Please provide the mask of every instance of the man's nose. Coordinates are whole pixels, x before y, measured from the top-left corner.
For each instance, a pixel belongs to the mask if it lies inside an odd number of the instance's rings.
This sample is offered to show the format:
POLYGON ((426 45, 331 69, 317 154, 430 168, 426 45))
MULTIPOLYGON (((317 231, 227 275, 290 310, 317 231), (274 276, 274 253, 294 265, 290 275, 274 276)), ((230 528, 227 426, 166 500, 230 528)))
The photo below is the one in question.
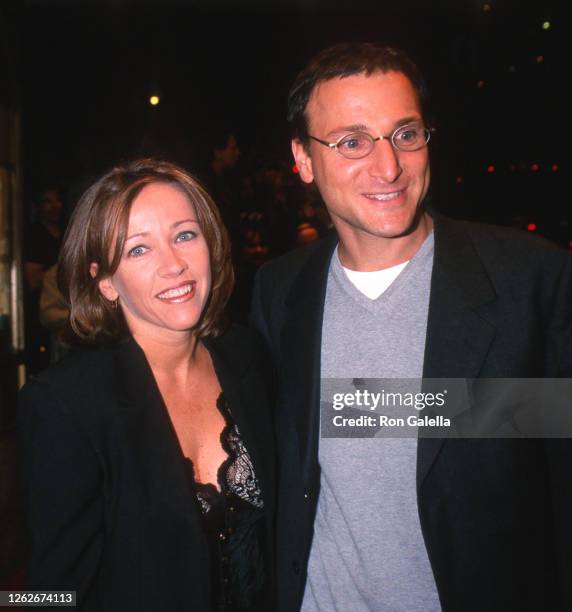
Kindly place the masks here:
POLYGON ((187 263, 183 257, 178 252, 175 246, 166 246, 160 250, 160 260, 158 269, 158 273, 162 276, 169 277, 176 277, 183 273, 188 267, 187 263))
POLYGON ((394 182, 400 175, 402 171, 398 153, 389 139, 385 138, 375 142, 374 150, 370 154, 370 165, 369 172, 371 176, 377 177, 382 179, 388 183, 394 182))

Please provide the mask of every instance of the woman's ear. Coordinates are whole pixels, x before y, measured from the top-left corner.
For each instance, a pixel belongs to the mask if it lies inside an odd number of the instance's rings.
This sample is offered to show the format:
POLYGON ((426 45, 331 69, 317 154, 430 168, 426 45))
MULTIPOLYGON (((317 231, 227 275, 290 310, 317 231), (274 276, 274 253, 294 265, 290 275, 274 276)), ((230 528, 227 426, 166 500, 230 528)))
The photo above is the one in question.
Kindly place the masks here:
MULTIPOLYGON (((98 287, 100 292, 105 298, 111 302, 114 302, 118 299, 119 295, 115 289, 112 282, 111 277, 106 277, 98 281, 98 287)), ((98 263, 92 262, 89 270, 91 277, 95 279, 98 273, 98 263)))

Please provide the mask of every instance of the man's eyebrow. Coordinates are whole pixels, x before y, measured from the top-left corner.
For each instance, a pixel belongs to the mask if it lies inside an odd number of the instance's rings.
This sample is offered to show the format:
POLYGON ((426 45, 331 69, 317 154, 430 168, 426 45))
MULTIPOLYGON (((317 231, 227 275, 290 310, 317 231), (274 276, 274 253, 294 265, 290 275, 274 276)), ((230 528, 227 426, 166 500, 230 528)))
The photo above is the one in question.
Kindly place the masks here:
MULTIPOLYGON (((365 132, 369 133, 370 127, 362 123, 358 123, 336 128, 328 133, 327 138, 337 134, 357 132, 365 132)), ((397 121, 394 125, 394 130, 411 123, 417 123, 422 122, 421 116, 407 116, 397 121)))
POLYGON ((330 131, 327 135, 328 137, 337 134, 341 133, 362 132, 366 132, 369 128, 364 124, 359 123, 357 124, 353 124, 345 126, 341 126, 334 129, 330 131))

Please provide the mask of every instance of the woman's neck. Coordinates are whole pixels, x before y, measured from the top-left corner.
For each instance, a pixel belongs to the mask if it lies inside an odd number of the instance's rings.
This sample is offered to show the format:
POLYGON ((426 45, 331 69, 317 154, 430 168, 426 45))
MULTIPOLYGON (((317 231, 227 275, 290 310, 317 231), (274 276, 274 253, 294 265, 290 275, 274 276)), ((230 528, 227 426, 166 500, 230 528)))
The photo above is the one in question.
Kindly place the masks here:
POLYGON ((167 378, 184 382, 188 379, 190 372, 200 366, 205 357, 206 350, 201 342, 193 334, 185 334, 178 337, 163 337, 159 338, 143 335, 134 335, 135 340, 143 351, 154 375, 158 378, 167 378))

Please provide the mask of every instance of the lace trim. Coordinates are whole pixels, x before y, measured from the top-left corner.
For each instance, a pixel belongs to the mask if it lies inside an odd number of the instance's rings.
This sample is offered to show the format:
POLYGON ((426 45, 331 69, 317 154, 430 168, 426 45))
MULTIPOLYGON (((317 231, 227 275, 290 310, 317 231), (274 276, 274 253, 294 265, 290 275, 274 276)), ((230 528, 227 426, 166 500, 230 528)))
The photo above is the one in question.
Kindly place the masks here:
POLYGON ((261 491, 250 456, 242 439, 237 425, 233 420, 230 408, 222 392, 218 397, 216 405, 225 420, 225 426, 221 432, 220 439, 222 448, 228 454, 228 458, 221 463, 217 472, 217 480, 222 492, 219 492, 212 483, 197 483, 197 497, 203 514, 207 514, 212 508, 213 502, 216 497, 233 494, 255 507, 262 509, 264 505, 261 491))

